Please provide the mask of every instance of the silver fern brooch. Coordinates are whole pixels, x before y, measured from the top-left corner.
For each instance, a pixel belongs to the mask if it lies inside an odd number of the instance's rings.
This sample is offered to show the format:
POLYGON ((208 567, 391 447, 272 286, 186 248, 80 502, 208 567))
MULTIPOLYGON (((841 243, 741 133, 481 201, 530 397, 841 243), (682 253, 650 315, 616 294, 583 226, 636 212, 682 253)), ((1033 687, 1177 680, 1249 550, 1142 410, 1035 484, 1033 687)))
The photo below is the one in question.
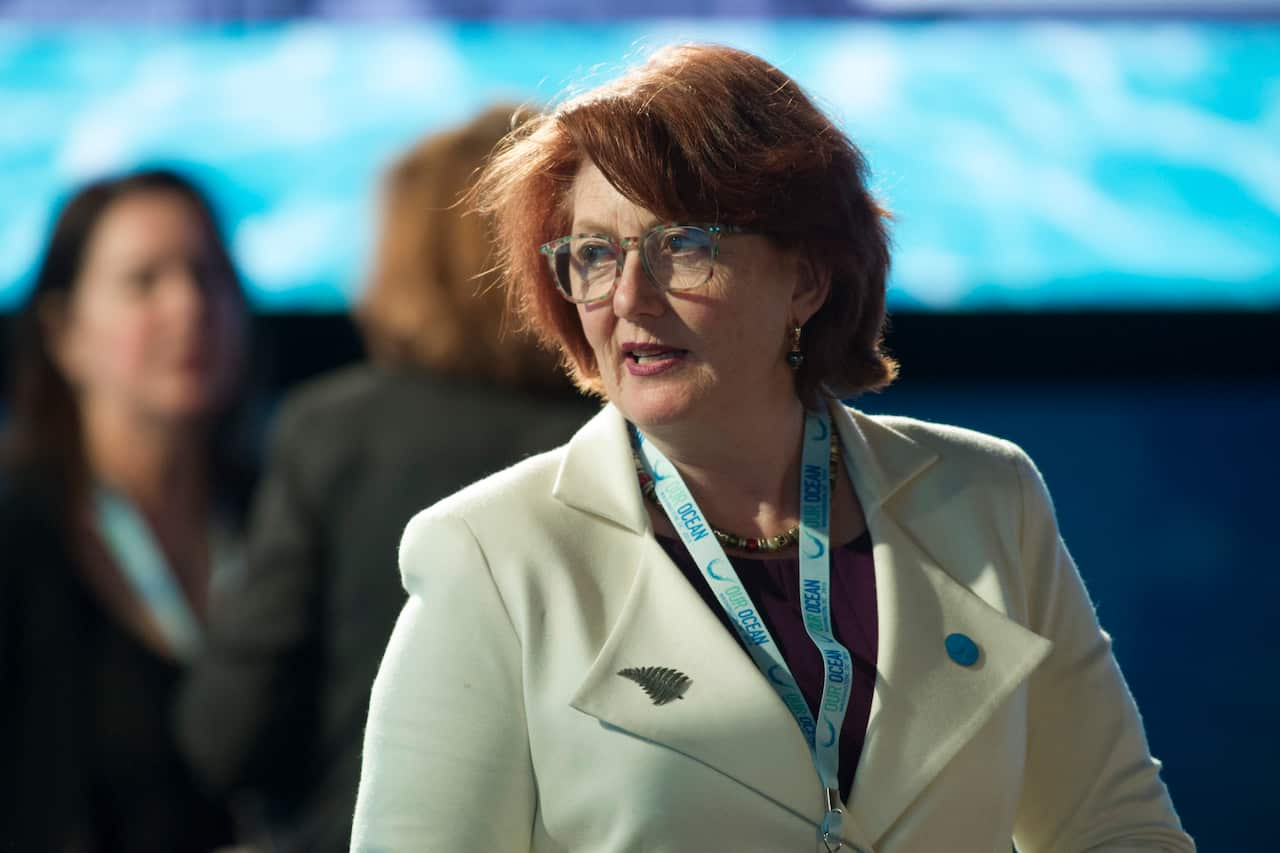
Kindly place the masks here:
POLYGON ((681 698, 693 681, 680 671, 667 667, 651 666, 649 667, 631 667, 620 670, 617 674, 638 684, 653 701, 654 705, 663 705, 681 698))

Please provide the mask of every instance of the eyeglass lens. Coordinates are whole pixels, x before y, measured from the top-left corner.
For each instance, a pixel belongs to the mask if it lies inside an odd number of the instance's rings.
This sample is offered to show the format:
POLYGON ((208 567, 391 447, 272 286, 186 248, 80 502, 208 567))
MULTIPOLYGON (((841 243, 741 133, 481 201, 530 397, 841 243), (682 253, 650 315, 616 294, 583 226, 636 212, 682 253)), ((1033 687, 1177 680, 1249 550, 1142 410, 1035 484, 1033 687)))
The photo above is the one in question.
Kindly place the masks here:
MULTIPOLYGON (((661 288, 671 290, 689 289, 704 284, 709 278, 714 258, 714 237, 708 230, 692 226, 668 226, 649 230, 641 237, 640 248, 644 269, 653 282, 661 288)), ((574 301, 590 301, 602 297, 610 291, 620 270, 623 248, 619 242, 603 236, 575 235, 558 247, 552 257, 552 265, 560 286, 574 301)))

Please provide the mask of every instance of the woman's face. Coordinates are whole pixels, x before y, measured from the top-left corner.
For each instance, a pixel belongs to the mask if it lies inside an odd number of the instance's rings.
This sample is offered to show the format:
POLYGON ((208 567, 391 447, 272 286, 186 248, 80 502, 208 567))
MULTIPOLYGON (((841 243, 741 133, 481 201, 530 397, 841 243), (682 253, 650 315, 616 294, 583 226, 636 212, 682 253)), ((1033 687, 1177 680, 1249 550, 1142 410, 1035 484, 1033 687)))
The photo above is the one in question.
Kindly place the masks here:
MULTIPOLYGON (((697 289, 672 293, 659 290, 647 277, 637 251, 629 252, 611 299, 577 306, 584 333, 594 352, 606 394, 627 418, 643 428, 688 422, 723 423, 769 406, 786 405, 796 399, 793 375, 785 360, 792 325, 806 321, 825 299, 825 290, 804 270, 794 254, 778 250, 762 235, 727 235, 721 238, 711 281, 697 289)), ((598 233, 620 238, 638 236, 660 222, 652 213, 624 198, 589 160, 577 174, 571 193, 573 233, 598 233)))
POLYGON ((128 417, 177 423, 203 418, 218 411, 230 397, 238 378, 245 327, 244 308, 236 285, 219 264, 202 218, 187 200, 174 192, 155 190, 132 193, 113 202, 101 216, 89 239, 80 273, 54 327, 55 357, 83 406, 109 407, 128 417))

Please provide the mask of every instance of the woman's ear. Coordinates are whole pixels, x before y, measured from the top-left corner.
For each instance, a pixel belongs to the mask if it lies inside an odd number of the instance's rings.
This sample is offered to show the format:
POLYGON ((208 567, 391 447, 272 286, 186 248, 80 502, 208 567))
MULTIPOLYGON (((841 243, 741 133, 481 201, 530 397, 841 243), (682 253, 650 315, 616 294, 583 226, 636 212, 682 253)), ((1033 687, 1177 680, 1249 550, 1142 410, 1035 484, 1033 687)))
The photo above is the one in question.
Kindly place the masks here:
POLYGON ((794 255, 796 267, 796 284, 792 299, 792 313, 797 323, 802 325, 825 304, 830 293, 831 281, 831 272, 827 266, 817 261, 808 252, 798 251, 794 255))

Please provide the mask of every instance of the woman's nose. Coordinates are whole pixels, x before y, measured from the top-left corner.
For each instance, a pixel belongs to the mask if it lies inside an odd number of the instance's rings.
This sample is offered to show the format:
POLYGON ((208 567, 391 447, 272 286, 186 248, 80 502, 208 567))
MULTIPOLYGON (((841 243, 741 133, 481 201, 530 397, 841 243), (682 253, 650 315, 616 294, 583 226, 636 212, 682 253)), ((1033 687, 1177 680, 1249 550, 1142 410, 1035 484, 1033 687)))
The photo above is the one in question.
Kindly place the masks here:
POLYGON ((210 288, 204 278, 204 271, 190 264, 172 269, 167 280, 164 294, 166 306, 171 313, 198 324, 203 324, 208 319, 210 296, 210 288))
POLYGON ((614 314, 621 317, 645 315, 657 316, 666 310, 665 296, 651 280, 644 268, 639 251, 633 250, 626 253, 621 271, 616 282, 613 297, 614 314))

